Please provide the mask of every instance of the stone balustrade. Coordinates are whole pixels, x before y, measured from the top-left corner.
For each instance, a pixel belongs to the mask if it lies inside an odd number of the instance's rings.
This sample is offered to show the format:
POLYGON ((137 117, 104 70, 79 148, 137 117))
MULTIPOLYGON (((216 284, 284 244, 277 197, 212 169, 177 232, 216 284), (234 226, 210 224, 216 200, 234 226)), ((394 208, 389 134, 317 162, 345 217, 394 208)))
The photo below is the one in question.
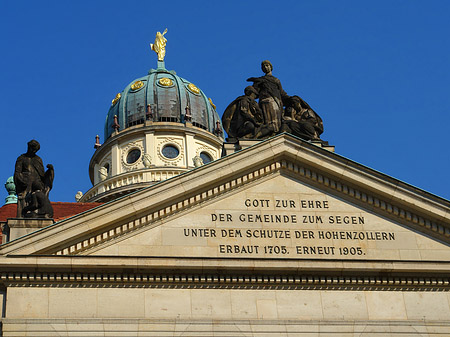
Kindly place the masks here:
POLYGON ((121 188, 126 188, 127 192, 131 190, 128 188, 132 185, 136 185, 136 189, 142 188, 146 186, 149 186, 157 182, 171 178, 180 174, 186 171, 186 169, 178 168, 169 168, 165 169, 157 168, 153 168, 136 171, 130 171, 107 179, 97 184, 87 191, 80 200, 80 202, 107 201, 105 198, 111 193, 121 188))

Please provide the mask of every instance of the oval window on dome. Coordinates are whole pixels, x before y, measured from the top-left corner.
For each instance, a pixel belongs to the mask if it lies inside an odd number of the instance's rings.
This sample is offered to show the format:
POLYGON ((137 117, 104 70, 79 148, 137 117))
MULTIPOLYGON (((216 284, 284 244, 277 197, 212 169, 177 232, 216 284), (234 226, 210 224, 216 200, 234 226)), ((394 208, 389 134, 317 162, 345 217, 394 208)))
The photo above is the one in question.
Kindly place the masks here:
POLYGON ((200 154, 200 158, 201 158, 204 164, 206 164, 212 161, 213 160, 211 156, 206 152, 201 152, 200 154))
POLYGON ((140 157, 141 156, 141 152, 140 149, 135 149, 137 148, 130 150, 127 155, 126 160, 127 164, 132 164, 136 162, 140 157))
POLYGON ((169 159, 172 159, 177 158, 180 152, 178 148, 176 146, 172 145, 167 145, 163 147, 162 151, 161 151, 163 156, 169 159))

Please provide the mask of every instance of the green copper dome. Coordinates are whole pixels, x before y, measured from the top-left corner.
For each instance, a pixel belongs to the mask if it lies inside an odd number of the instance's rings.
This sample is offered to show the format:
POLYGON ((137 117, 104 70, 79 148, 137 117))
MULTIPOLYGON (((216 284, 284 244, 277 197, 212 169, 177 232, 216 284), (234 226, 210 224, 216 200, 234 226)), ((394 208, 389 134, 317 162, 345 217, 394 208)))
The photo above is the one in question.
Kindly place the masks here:
POLYGON ((105 125, 105 140, 109 138, 115 130, 114 116, 117 116, 118 132, 134 125, 143 124, 147 121, 156 122, 171 122, 180 123, 191 122, 193 126, 201 128, 223 138, 223 128, 219 117, 211 100, 194 84, 176 75, 175 71, 168 71, 164 66, 164 62, 158 60, 158 69, 150 69, 148 75, 137 79, 130 83, 113 101, 108 113, 105 125))

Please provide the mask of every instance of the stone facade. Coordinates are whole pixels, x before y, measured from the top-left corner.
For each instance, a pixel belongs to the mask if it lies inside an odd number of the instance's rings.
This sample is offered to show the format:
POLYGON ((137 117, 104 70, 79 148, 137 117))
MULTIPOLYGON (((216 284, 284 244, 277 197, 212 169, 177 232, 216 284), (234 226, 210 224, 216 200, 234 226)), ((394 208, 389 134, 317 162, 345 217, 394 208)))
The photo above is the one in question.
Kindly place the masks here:
POLYGON ((79 215, 56 223, 0 247, 0 278, 3 303, 2 336, 376 336, 399 336, 403 335, 440 336, 450 334, 450 248, 450 206, 449 202, 351 161, 320 147, 283 134, 79 215))

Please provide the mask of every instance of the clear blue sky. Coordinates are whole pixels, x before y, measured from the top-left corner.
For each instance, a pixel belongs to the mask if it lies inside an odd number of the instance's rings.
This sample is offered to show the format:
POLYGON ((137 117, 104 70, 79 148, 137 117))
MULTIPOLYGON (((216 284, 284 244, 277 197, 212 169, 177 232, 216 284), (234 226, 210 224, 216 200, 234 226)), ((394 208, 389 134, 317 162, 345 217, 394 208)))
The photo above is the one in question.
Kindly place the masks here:
MULTIPOLYGON (((273 74, 279 78, 288 94, 302 96, 323 119, 325 128, 322 138, 336 146, 336 153, 442 197, 450 200, 448 132, 450 121, 450 1, 315 1, 59 1, 2 1, 0 23, 2 35, 0 86, 2 123, 0 128, 3 144, 1 148, 0 184, 12 175, 16 158, 26 151, 26 143, 35 137, 41 144, 40 156, 55 167, 55 183, 49 198, 53 201, 73 201, 77 190, 85 192, 91 187, 88 174, 88 163, 94 151, 95 134, 99 134, 103 143, 103 124, 112 100, 126 85, 156 66, 156 54, 148 49, 157 32, 168 28, 167 39, 166 67, 197 85, 213 100, 221 114, 229 103, 242 93, 248 77, 261 75, 260 62, 268 58, 274 66, 273 74)), ((0 205, 7 191, 2 189, 0 205)))

